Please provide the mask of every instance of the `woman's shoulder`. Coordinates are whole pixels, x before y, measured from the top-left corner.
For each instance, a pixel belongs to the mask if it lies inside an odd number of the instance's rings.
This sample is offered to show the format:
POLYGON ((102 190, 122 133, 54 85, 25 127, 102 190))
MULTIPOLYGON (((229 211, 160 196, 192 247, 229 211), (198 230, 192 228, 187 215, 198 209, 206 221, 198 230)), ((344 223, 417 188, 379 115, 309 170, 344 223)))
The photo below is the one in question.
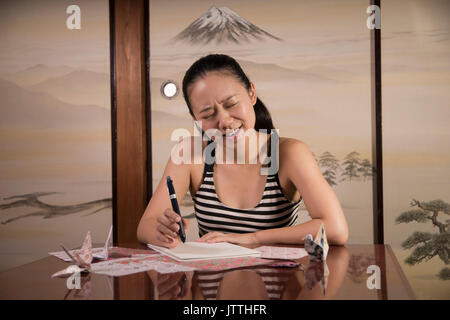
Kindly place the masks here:
POLYGON ((305 152, 309 151, 309 149, 307 145, 304 141, 294 138, 286 137, 279 137, 279 147, 280 153, 282 152, 287 153, 298 152, 303 150, 305 152))
POLYGON ((303 161, 308 161, 315 158, 308 146, 304 141, 298 139, 286 137, 279 137, 279 154, 280 160, 287 162, 291 162, 291 160, 297 161, 301 159, 303 161))
MULTIPOLYGON (((279 146, 279 172, 280 182, 288 180, 295 185, 302 185, 303 181, 301 177, 310 176, 311 172, 316 172, 318 167, 317 161, 314 155, 310 150, 308 146, 305 142, 298 139, 290 138, 284 138, 280 137, 279 146)), ((285 182, 285 184, 289 184, 285 182)))

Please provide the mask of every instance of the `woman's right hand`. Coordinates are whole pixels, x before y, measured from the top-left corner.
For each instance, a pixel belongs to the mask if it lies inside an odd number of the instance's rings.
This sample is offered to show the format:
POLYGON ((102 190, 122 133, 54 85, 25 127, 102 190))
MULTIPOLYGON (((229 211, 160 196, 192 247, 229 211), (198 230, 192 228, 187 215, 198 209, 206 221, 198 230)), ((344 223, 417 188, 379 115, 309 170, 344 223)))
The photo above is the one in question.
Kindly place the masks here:
POLYGON ((149 270, 147 274, 158 293, 158 300, 192 300, 192 272, 179 272, 163 274, 155 271, 156 270, 149 270))
POLYGON ((186 237, 189 229, 189 222, 187 219, 183 219, 175 212, 172 209, 168 208, 157 217, 157 227, 156 225, 157 233, 157 240, 161 242, 163 246, 169 248, 173 248, 177 246, 181 241, 179 234, 179 221, 181 220, 183 224, 186 237))

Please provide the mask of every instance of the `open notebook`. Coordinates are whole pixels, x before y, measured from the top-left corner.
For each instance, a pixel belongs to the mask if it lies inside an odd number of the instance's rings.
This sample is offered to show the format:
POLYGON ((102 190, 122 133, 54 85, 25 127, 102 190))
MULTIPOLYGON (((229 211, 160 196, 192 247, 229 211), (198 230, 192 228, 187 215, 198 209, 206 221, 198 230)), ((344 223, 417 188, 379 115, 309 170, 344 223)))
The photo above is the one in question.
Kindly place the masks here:
POLYGON ((200 260, 217 259, 239 257, 245 257, 249 256, 254 257, 258 257, 262 254, 258 251, 250 249, 240 246, 224 242, 218 243, 190 242, 185 242, 171 249, 148 244, 148 247, 179 261, 189 261, 200 260))

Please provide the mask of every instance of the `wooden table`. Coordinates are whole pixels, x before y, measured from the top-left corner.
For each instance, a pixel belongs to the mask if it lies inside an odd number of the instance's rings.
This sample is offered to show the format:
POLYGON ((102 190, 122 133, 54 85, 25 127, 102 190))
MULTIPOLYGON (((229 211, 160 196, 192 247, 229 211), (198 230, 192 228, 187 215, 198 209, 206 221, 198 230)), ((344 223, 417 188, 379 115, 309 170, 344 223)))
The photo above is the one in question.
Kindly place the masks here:
MULTIPOLYGON (((104 275, 92 274, 82 277, 82 290, 67 290, 66 278, 51 278, 51 274, 68 266, 69 264, 51 256, 0 273, 0 300, 29 299, 48 299, 57 300, 68 299, 115 300, 138 299, 186 299, 190 300, 219 299, 248 299, 284 299, 291 300, 314 299, 330 299, 345 300, 352 299, 375 300, 398 299, 415 299, 415 296, 389 245, 346 245, 345 247, 331 246, 327 258, 328 277, 321 279, 325 267, 321 264, 311 264, 307 256, 298 260, 302 266, 294 268, 277 268, 265 266, 258 266, 228 270, 221 273, 194 272, 169 274, 160 274, 155 271, 143 272, 121 277, 109 277, 104 275), (326 278, 326 288, 324 293, 322 282, 326 278), (180 297, 181 286, 186 293, 180 297)), ((142 245, 122 245, 122 247, 142 248, 142 245)))

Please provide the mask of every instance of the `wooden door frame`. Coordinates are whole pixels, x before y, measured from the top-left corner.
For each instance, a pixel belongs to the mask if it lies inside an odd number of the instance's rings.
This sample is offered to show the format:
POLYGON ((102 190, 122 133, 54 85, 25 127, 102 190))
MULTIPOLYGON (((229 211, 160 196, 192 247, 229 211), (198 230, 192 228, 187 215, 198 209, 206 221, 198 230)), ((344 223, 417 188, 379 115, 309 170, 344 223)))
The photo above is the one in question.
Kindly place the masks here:
POLYGON ((110 45, 111 85, 111 122, 112 156, 113 231, 113 241, 115 245, 138 243, 136 233, 138 224, 151 196, 152 188, 151 147, 151 125, 149 75, 149 43, 148 39, 149 19, 149 0, 109 0, 110 24, 110 45))

